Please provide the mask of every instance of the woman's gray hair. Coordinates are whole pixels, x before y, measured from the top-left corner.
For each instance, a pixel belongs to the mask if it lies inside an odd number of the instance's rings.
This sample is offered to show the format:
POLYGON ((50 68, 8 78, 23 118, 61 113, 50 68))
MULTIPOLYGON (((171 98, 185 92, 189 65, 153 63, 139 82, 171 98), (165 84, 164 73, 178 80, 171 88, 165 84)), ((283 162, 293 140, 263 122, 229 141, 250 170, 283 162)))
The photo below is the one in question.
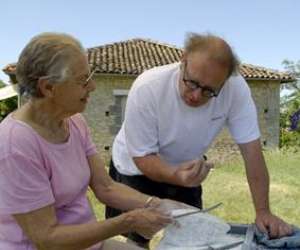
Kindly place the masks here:
POLYGON ((69 76, 70 70, 69 68, 72 56, 76 51, 85 54, 85 50, 79 41, 73 37, 69 35, 61 33, 42 33, 32 38, 20 54, 16 70, 17 81, 19 82, 20 94, 30 97, 42 97, 37 87, 38 80, 42 78, 51 79, 52 84, 62 82, 69 76))

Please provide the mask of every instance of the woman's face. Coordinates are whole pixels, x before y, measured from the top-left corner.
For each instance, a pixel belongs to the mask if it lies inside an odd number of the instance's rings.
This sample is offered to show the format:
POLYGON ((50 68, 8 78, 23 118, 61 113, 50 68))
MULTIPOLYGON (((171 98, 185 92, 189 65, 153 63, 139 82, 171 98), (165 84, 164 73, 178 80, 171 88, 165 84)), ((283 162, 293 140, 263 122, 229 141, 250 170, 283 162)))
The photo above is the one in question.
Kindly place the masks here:
POLYGON ((51 103, 58 108, 67 115, 72 115, 78 113, 83 112, 89 100, 89 96, 90 92, 94 91, 96 86, 94 81, 91 76, 91 72, 87 62, 86 55, 78 53, 78 55, 74 55, 71 64, 70 68, 71 74, 64 82, 54 85, 55 89, 51 103))

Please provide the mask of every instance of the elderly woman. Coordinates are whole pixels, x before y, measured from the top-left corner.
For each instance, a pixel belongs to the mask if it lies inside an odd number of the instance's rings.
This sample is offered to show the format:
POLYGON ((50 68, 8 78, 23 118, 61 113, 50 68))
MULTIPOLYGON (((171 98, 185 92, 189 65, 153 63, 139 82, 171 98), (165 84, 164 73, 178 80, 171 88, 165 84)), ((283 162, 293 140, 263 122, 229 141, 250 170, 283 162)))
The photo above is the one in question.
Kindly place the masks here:
POLYGON ((126 186, 114 182, 108 175, 92 141, 85 120, 79 113, 85 109, 91 92, 95 89, 95 83, 92 79, 85 52, 79 42, 70 36, 64 34, 44 33, 33 38, 21 53, 17 66, 17 78, 21 88, 29 97, 27 102, 20 108, 6 118, 0 125, 0 234, 0 250, 43 249, 51 250, 56 249, 101 249, 105 250, 112 249, 141 249, 141 248, 107 239, 113 236, 130 232, 136 232, 149 238, 156 232, 172 221, 169 215, 161 208, 170 205, 172 201, 149 197, 126 186), (99 201, 122 210, 129 211, 117 217, 103 221, 96 220, 86 196, 88 186, 93 191, 99 201))

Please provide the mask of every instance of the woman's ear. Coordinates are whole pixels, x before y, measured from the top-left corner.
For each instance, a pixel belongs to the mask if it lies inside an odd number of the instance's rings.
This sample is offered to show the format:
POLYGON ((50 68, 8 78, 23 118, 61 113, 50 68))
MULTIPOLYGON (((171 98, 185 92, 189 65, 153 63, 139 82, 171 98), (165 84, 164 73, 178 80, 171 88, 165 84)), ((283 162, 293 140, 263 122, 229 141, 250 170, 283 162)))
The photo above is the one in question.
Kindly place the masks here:
POLYGON ((54 85, 50 83, 48 79, 44 79, 40 78, 38 81, 37 88, 39 98, 40 97, 50 97, 50 98, 54 96, 54 89, 55 91, 54 85))

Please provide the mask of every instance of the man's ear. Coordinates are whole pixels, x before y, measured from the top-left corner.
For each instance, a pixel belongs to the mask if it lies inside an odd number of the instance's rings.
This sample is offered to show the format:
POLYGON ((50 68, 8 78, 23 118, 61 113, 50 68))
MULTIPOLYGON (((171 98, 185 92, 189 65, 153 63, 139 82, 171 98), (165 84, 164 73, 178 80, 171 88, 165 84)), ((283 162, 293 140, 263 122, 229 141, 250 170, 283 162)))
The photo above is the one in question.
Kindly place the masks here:
POLYGON ((183 63, 185 63, 186 59, 187 61, 187 56, 186 52, 183 52, 182 57, 181 55, 180 61, 183 63))
POLYGON ((38 91, 38 95, 42 97, 53 97, 54 95, 54 89, 55 91, 54 85, 50 83, 48 79, 41 79, 41 77, 38 81, 38 85, 37 87, 38 91))
POLYGON ((180 62, 181 63, 180 67, 182 70, 187 61, 187 55, 184 51, 181 57, 180 62))

